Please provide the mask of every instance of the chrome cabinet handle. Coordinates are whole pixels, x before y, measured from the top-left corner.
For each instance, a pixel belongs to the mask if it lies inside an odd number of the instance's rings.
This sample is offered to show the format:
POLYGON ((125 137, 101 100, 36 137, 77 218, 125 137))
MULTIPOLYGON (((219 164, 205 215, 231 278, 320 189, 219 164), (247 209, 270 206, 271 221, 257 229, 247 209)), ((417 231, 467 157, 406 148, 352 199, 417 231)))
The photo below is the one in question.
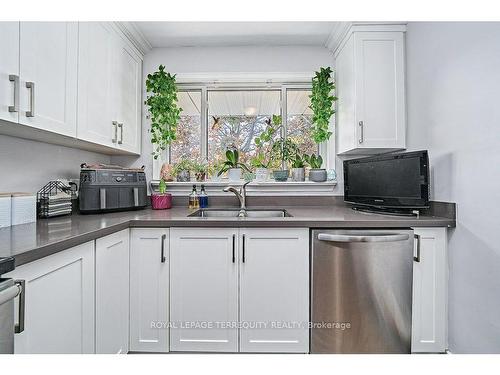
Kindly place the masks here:
POLYGON ((19 112, 19 102, 20 98, 19 81, 19 76, 17 75, 9 75, 9 81, 13 82, 14 86, 14 92, 13 105, 8 107, 8 111, 11 112, 19 112))
POLYGON ((245 234, 243 234, 242 237, 242 262, 245 263, 246 259, 246 250, 245 241, 246 243, 245 238, 245 234))
POLYGON ((19 289, 19 303, 18 308, 19 322, 16 324, 14 329, 15 333, 20 333, 24 331, 25 325, 25 280, 16 280, 13 282, 15 282, 19 289))
POLYGON ((26 88, 30 89, 30 110, 28 111, 26 111, 26 117, 35 117, 35 83, 33 82, 26 82, 26 88))
POLYGON ((118 144, 122 144, 123 142, 123 123, 118 123, 117 127, 120 128, 120 139, 118 140, 118 144))
POLYGON ((414 239, 418 240, 417 241, 416 249, 417 251, 417 255, 413 258, 415 262, 420 262, 421 256, 421 236, 417 234, 414 234, 414 239))
POLYGON ((112 143, 117 143, 118 133, 118 122, 116 121, 112 121, 112 126, 114 126, 114 137, 112 139, 112 143))
POLYGON ((322 241, 335 242, 344 242, 342 243, 351 242, 391 242, 404 241, 409 239, 409 234, 397 234, 375 235, 354 235, 332 234, 326 234, 322 233, 318 235, 318 240, 322 241))
POLYGON ((232 263, 235 263, 235 234, 233 234, 232 237, 232 263))
POLYGON ((165 246, 166 234, 163 234, 161 237, 161 263, 165 263, 166 259, 164 251, 165 251, 165 246))
POLYGON ((358 141, 360 144, 363 143, 364 139, 364 123, 363 121, 359 121, 358 126, 359 124, 360 130, 360 136, 358 141))

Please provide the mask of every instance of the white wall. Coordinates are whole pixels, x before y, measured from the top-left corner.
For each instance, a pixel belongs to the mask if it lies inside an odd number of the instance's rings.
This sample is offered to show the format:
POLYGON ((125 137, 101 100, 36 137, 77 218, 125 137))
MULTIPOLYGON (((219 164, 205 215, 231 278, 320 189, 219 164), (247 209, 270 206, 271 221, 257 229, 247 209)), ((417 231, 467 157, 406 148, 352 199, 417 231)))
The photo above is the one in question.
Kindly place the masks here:
POLYGON ((452 352, 463 353, 500 353, 500 242, 498 237, 500 222, 500 23, 409 23, 407 38, 408 143, 410 149, 429 149, 432 172, 432 200, 456 202, 458 210, 457 227, 449 236, 450 278, 449 291, 449 347, 452 352))
POLYGON ((35 193, 49 181, 60 178, 65 179, 79 179, 80 165, 83 162, 93 162, 110 163, 110 157, 108 156, 76 149, 18 138, 2 135, 0 135, 0 170, 2 174, 0 181, 0 192, 28 192, 35 193))
MULTIPOLYGON (((333 66, 333 55, 326 48, 306 46, 283 46, 267 47, 243 46, 241 47, 192 47, 170 48, 155 48, 145 55, 143 65, 143 73, 144 81, 149 73, 156 71, 159 65, 163 64, 169 72, 183 76, 200 73, 212 73, 216 75, 220 73, 258 73, 269 74, 269 79, 273 78, 273 73, 298 73, 311 72, 311 78, 320 66, 333 66)), ((131 166, 141 166, 145 164, 148 182, 151 178, 153 165, 151 154, 152 148, 148 131, 150 125, 143 112, 143 131, 142 154, 140 158, 128 157, 112 157, 113 163, 131 166)))

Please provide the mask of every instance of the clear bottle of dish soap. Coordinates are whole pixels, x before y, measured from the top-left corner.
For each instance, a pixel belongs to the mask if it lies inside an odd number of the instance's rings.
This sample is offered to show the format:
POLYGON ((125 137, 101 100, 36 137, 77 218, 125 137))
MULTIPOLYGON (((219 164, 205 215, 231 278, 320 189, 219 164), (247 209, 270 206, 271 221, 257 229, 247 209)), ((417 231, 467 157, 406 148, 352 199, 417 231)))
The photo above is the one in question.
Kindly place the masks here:
POLYGON ((208 206, 208 195, 206 194, 205 187, 204 185, 201 185, 201 191, 198 197, 199 197, 199 207, 202 208, 207 208, 208 206))
POLYGON ((198 209, 199 207, 199 199, 196 188, 196 185, 193 185, 192 191, 189 196, 189 209, 198 209))

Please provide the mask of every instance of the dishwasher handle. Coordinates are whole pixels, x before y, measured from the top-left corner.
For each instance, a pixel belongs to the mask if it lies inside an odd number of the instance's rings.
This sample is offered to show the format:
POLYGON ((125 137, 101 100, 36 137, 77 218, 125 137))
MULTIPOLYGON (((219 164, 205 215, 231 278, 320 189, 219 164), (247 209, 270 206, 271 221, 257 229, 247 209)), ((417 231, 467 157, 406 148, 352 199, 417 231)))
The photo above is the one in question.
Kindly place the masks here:
POLYGON ((322 241, 335 242, 390 242, 405 241, 409 239, 409 234, 394 234, 372 235, 366 234, 362 235, 348 234, 333 234, 320 233, 318 236, 318 240, 322 241))

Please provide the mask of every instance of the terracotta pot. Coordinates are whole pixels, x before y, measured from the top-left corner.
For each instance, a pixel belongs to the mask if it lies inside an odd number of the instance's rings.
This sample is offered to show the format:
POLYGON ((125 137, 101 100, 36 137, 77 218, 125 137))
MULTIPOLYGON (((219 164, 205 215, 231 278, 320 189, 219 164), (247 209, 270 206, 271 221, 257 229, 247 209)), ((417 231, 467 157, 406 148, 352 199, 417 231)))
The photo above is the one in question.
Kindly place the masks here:
POLYGON ((160 194, 155 193, 151 195, 151 201, 152 209, 158 210, 171 208, 172 204, 172 194, 168 193, 160 194))

